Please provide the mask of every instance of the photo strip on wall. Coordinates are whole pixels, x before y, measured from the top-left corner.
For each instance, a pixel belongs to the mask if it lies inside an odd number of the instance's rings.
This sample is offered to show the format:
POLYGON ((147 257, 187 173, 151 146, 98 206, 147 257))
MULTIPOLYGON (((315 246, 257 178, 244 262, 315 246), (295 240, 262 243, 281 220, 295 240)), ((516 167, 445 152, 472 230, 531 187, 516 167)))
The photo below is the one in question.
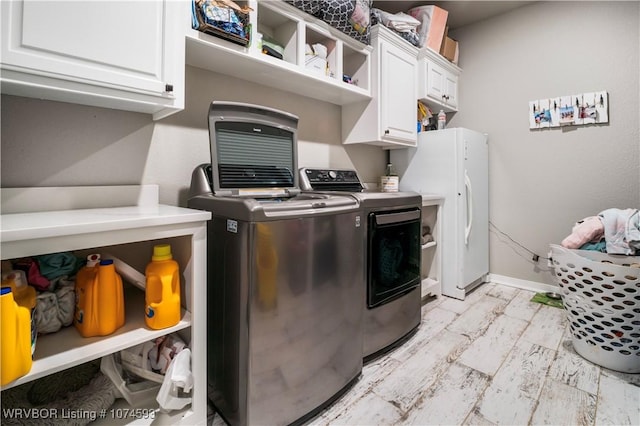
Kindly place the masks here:
POLYGON ((570 95, 553 98, 535 100, 529 102, 529 117, 530 129, 537 129, 567 126, 573 126, 603 123, 608 123, 609 119, 608 114, 608 93, 605 91, 599 91, 574 95, 570 95))

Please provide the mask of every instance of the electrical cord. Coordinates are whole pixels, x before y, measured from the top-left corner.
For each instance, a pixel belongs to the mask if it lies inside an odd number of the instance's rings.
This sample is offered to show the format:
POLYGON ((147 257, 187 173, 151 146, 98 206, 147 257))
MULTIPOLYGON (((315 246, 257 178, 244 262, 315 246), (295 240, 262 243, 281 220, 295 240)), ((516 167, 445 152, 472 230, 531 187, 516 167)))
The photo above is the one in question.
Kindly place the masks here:
POLYGON ((524 246, 524 245, 515 240, 509 235, 503 231, 498 228, 493 222, 489 221, 490 226, 493 227, 496 232, 505 237, 513 243, 515 244, 532 255, 531 261, 537 262, 541 259, 546 260, 550 260, 550 258, 538 255, 538 254, 524 246))

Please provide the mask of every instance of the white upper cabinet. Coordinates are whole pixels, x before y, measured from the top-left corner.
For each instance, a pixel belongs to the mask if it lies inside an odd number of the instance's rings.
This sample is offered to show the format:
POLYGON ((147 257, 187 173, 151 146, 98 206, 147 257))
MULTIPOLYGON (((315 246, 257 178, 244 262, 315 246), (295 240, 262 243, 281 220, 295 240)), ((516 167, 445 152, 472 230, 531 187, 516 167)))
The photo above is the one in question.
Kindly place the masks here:
POLYGON ((417 142, 416 99, 418 79, 417 59, 418 49, 382 25, 372 27, 372 44, 373 48, 372 59, 372 100, 342 106, 342 124, 343 140, 344 144, 365 143, 377 145, 387 148, 415 146, 417 142))
POLYGON ((419 63, 419 87, 418 98, 426 104, 430 106, 435 113, 441 108, 446 112, 458 111, 458 78, 461 73, 461 69, 447 60, 443 57, 428 49, 424 49, 420 54, 419 63))
POLYGON ((189 18, 183 3, 170 0, 135 1, 60 1, 23 0, 19 1, 3 1, 1 5, 2 40, 1 45, 1 65, 2 93, 148 113, 158 119, 184 108, 184 27, 189 18))

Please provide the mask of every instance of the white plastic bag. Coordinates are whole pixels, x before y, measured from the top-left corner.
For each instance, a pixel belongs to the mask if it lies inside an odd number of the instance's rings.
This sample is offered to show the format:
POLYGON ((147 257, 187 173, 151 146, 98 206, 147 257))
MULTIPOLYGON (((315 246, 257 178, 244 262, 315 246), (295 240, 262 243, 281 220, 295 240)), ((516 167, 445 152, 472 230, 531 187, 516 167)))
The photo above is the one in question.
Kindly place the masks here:
POLYGON ((190 355, 191 353, 189 348, 185 348, 176 355, 171 362, 167 371, 163 382, 157 395, 156 399, 162 410, 179 410, 191 403, 192 397, 179 397, 179 391, 180 387, 184 393, 189 393, 193 386, 193 377, 190 364, 190 355))

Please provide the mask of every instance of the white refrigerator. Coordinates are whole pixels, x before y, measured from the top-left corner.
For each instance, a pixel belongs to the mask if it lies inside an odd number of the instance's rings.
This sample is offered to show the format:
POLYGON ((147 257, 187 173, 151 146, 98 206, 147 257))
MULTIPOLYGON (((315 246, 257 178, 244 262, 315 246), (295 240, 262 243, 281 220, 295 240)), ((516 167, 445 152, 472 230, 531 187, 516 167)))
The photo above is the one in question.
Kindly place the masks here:
POLYGON ((390 151, 390 158, 400 177, 399 186, 400 191, 414 191, 420 193, 438 194, 444 197, 440 218, 442 222, 440 241, 436 242, 441 245, 441 287, 443 295, 463 300, 467 292, 486 281, 489 269, 488 240, 489 225, 488 206, 488 135, 464 128, 452 128, 443 130, 420 132, 416 148, 399 149, 390 151))

